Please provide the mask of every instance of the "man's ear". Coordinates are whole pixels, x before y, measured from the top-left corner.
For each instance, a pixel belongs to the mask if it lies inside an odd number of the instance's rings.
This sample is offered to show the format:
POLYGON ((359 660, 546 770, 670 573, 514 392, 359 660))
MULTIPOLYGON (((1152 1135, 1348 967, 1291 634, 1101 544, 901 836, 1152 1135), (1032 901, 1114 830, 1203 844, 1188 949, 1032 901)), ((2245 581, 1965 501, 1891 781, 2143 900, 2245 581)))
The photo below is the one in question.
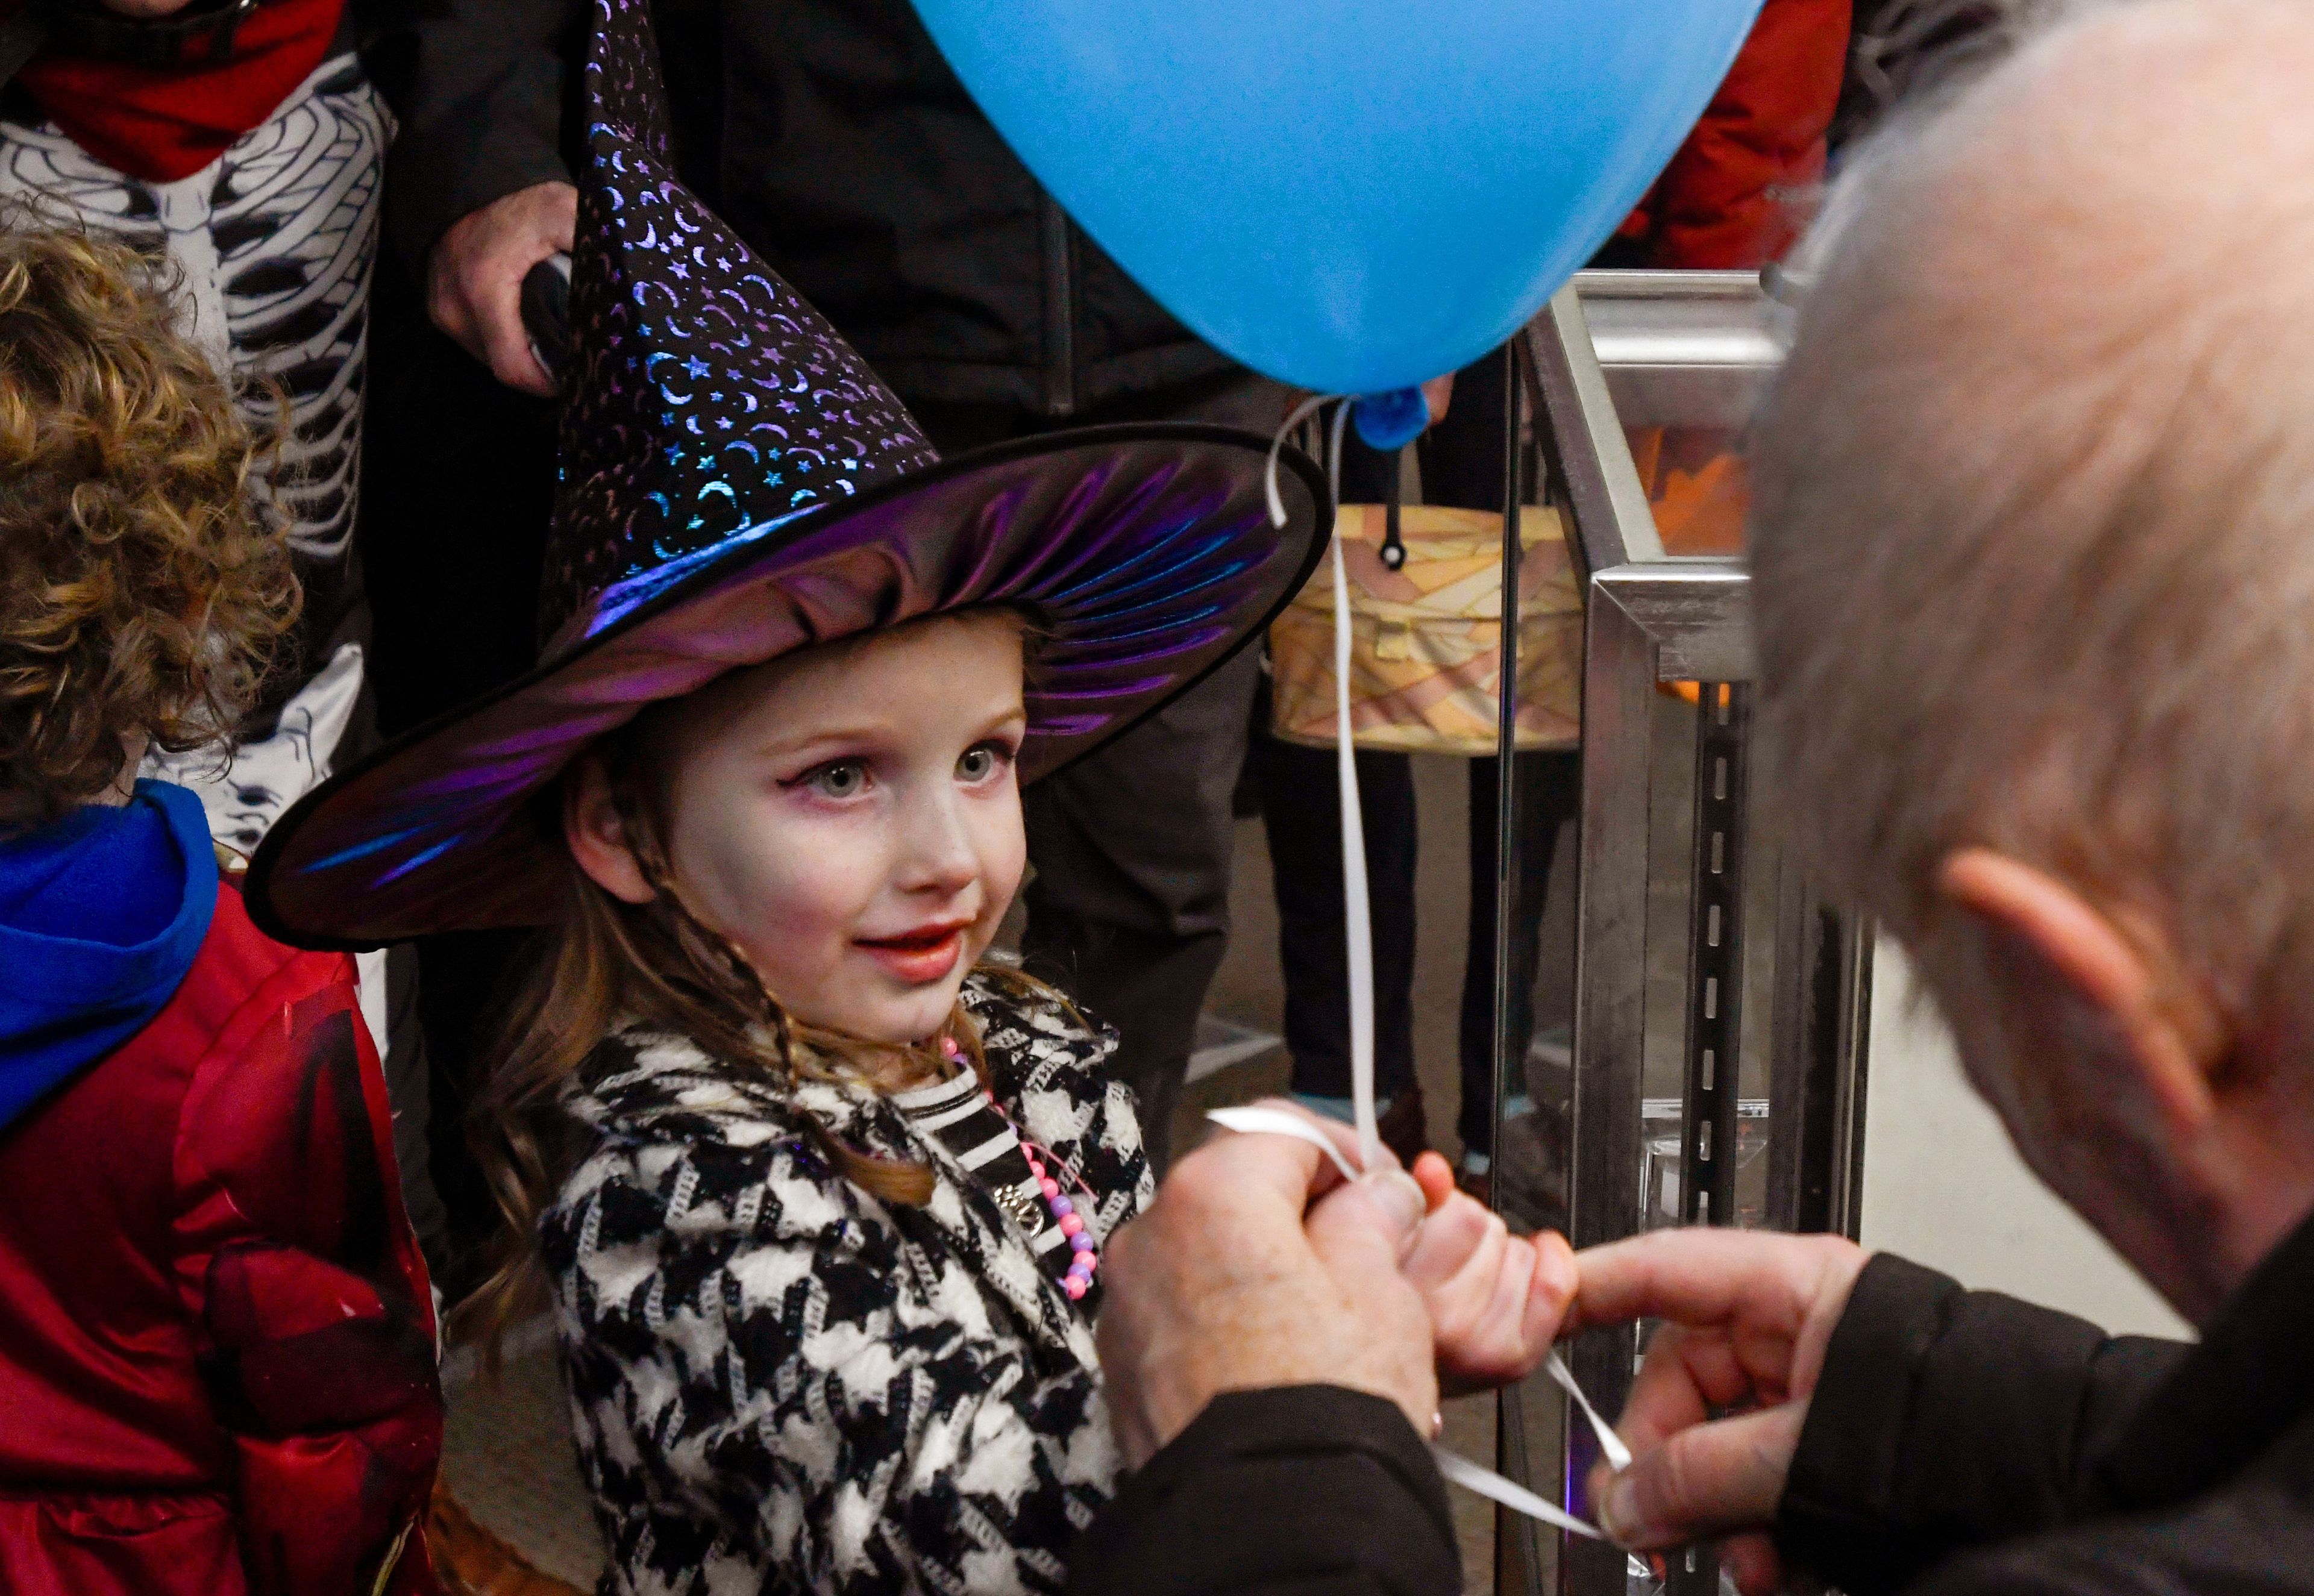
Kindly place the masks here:
POLYGON ((612 788, 609 774, 598 757, 583 754, 566 779, 563 822, 565 842, 581 870, 599 886, 627 904, 641 904, 657 896, 634 855, 612 788))
MULTIPOLYGON (((2058 877, 1989 849, 1970 846, 1951 852, 1939 869, 1936 886, 1947 905, 1985 936, 2017 975, 2046 987, 2046 999, 2071 1004, 2100 1021, 2128 1054, 2149 1099, 2176 1135, 2190 1135, 2206 1125, 2214 1107, 2211 1070, 2217 1062, 2214 1015, 2178 1013, 2176 1000, 2185 989, 2172 970, 2159 965, 2167 949, 2131 938, 2105 913, 2058 877)), ((2041 1017, 2062 1024, 2056 1014, 2041 1017)))

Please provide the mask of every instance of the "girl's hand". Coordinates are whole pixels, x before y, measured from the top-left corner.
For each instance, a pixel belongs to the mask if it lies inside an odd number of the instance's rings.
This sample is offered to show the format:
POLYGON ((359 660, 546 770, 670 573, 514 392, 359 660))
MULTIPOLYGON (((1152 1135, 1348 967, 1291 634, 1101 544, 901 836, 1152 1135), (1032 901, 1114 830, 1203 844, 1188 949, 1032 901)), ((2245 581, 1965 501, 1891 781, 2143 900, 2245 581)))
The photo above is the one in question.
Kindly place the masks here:
POLYGON ((1524 1239, 1509 1235, 1503 1219, 1456 1188, 1449 1165, 1435 1151, 1418 1157, 1412 1172, 1429 1206, 1418 1238, 1400 1269, 1424 1300, 1432 1320, 1442 1395, 1463 1394, 1514 1382, 1537 1368, 1550 1351, 1576 1294, 1578 1274, 1572 1249, 1556 1231, 1524 1239))

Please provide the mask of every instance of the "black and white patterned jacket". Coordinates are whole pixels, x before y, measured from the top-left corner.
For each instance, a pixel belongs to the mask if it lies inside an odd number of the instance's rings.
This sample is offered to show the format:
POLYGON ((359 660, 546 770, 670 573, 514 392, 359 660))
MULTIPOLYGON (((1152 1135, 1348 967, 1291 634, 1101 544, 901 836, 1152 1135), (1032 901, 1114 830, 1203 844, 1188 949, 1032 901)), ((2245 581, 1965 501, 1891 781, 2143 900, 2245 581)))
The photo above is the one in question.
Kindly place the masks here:
MULTIPOLYGON (((1117 1468, 1089 1323, 1002 1209, 948 1150, 868 1089, 808 1081, 789 1095, 756 1071, 720 1063, 682 1036, 629 1031, 601 1045, 566 1098, 586 1151, 541 1222, 541 1247, 554 1285, 580 1454, 611 1558, 600 1591, 649 1596, 767 1592, 991 1593, 1058 1591, 1066 1578, 1061 1553, 1112 1490, 1117 1468), (926 1207, 888 1206, 831 1171, 795 1108, 861 1150, 929 1162, 938 1177, 926 1207)), ((973 981, 963 1000, 980 1023, 993 1083, 1011 1116, 1101 1196, 1087 1224, 1099 1241, 1145 1205, 1153 1188, 1129 1092, 1104 1071, 1114 1035, 1091 1035, 1055 1004, 1026 1005, 973 981)))

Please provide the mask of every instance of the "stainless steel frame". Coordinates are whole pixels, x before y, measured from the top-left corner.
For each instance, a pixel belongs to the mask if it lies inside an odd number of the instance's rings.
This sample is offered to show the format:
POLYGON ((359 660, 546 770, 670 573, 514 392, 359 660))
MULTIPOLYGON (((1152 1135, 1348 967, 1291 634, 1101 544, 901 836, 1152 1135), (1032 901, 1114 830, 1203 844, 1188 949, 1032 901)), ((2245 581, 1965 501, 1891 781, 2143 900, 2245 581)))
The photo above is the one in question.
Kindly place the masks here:
MULTIPOLYGON (((1666 555, 1624 433, 1625 425, 1739 425, 1776 360, 1771 305, 1750 274, 1583 273, 1522 336, 1524 376, 1552 497, 1568 514, 1587 590, 1569 1193, 1570 1237, 1579 1248, 1633 1234, 1647 1224, 1645 1111, 1649 957, 1663 960, 1672 929, 1658 920, 1650 948, 1650 870, 1663 870, 1672 841, 1650 823, 1657 780, 1669 776, 1657 750, 1658 683, 1700 682, 1706 702, 1739 707, 1755 674, 1741 560, 1666 555)), ((1868 945, 1858 926, 1820 903, 1771 857, 1760 861, 1775 869, 1766 1073, 1770 1118, 1766 1222, 1778 1228, 1854 1230, 1869 984, 1868 945)), ((1690 913, 1676 921, 1690 977, 1682 1212, 1703 1218, 1691 1194, 1716 1184, 1708 1219, 1729 1223, 1737 1090, 1736 1028, 1695 985, 1741 977, 1741 887, 1712 873, 1736 874, 1744 844, 1741 714, 1699 728, 1700 782, 1697 832, 1690 913), (1711 946, 1724 926, 1736 948, 1711 946)), ((1564 1538, 1553 1560, 1530 1535, 1522 1548, 1506 1532, 1497 1561, 1497 1592, 1541 1592, 1550 1564, 1568 1596, 1624 1596, 1655 1579, 1615 1548, 1564 1538)), ((1503 1402, 1502 1463, 1544 1495, 1573 1502, 1593 1461, 1593 1442, 1579 1424, 1542 1436, 1533 1392, 1509 1392, 1503 1402)), ((1620 1408, 1634 1373, 1638 1333, 1629 1327, 1586 1332, 1571 1348, 1576 1376, 1605 1411, 1620 1408)), ((1717 1592, 1719 1576, 1708 1556, 1674 1559, 1666 1585, 1680 1593, 1717 1592)))

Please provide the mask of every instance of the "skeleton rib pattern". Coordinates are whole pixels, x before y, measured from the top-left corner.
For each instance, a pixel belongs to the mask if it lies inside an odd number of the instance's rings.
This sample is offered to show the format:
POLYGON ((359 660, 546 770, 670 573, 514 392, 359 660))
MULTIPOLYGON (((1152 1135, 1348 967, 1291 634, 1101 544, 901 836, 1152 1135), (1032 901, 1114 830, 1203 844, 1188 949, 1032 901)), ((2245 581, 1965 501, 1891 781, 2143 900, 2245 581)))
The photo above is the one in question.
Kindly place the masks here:
POLYGON ((269 483, 303 569, 334 570, 349 552, 356 502, 369 277, 376 249, 380 179, 392 119, 354 56, 325 61, 267 122, 239 139, 207 169, 175 182, 144 182, 99 161, 51 125, 0 124, 0 197, 58 220, 111 234, 172 268, 183 296, 188 331, 220 369, 240 382, 242 408, 261 426, 276 422, 274 391, 287 406, 289 427, 269 483))

